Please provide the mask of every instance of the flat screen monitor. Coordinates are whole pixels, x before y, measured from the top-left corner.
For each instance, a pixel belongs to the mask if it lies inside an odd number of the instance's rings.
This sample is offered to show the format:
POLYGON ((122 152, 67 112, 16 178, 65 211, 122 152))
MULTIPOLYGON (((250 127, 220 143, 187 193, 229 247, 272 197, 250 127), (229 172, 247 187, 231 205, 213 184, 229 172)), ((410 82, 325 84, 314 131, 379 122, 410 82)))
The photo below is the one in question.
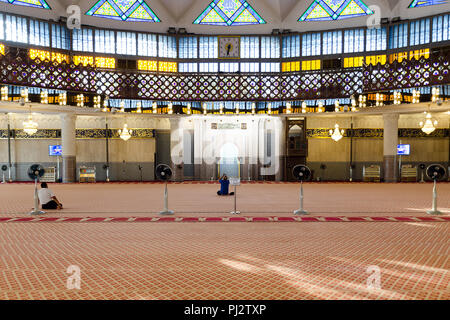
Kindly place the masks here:
POLYGON ((60 145, 50 145, 49 148, 49 155, 52 156, 62 156, 62 146, 60 145))
POLYGON ((397 148, 397 155, 410 155, 411 149, 410 144, 399 144, 397 148))

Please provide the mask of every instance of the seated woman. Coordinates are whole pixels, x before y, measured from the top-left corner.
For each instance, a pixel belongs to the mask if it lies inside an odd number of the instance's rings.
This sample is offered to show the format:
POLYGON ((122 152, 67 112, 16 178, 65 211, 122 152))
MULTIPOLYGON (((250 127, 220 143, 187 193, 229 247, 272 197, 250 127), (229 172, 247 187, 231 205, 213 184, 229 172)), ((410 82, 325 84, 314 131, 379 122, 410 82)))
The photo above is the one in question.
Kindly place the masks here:
POLYGON ((225 174, 220 178, 219 183, 221 184, 221 188, 217 193, 219 196, 224 195, 234 195, 234 192, 229 193, 229 186, 230 182, 226 174, 225 174))
POLYGON ((62 204, 58 200, 53 193, 51 189, 49 189, 47 184, 48 183, 45 182, 41 183, 41 188, 38 192, 38 196, 40 204, 42 205, 42 209, 57 209, 59 210, 63 208, 62 204))

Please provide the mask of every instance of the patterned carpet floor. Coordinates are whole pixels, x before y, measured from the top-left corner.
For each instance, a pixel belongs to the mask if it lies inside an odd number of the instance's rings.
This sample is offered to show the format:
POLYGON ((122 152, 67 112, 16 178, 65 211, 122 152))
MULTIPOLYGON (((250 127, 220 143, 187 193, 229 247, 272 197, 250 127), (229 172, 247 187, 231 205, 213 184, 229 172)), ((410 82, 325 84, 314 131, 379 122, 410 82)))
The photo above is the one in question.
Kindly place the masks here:
POLYGON ((14 184, 0 185, 0 299, 157 299, 178 300, 285 299, 419 299, 450 300, 450 222, 450 183, 439 184, 439 209, 445 214, 435 218, 424 213, 431 205, 432 184, 305 184, 305 207, 312 215, 305 217, 294 217, 291 211, 298 208, 298 184, 244 184, 238 188, 238 207, 243 213, 238 217, 228 214, 233 205, 232 197, 219 197, 215 195, 217 184, 169 184, 170 206, 176 213, 169 222, 157 214, 162 206, 163 184, 142 184, 50 185, 67 209, 32 218, 27 213, 32 207, 33 184, 14 184), (80 289, 68 287, 74 280, 73 270, 79 270, 80 289), (218 218, 225 223, 211 222, 218 218))
POLYGON ((388 223, 331 223, 282 224, 237 223, 233 224, 201 223, 185 224, 163 223, 158 224, 144 223, 101 223, 89 224, 71 223, 0 224, 0 299, 216 299, 220 300, 243 299, 450 299, 449 223, 410 222, 388 223), (69 266, 77 266, 80 271, 80 289, 67 289, 69 266), (374 267, 379 269, 379 287, 367 286, 374 267))
MULTIPOLYGON (((312 215, 323 216, 425 216, 431 206, 432 196, 432 184, 409 183, 400 184, 360 183, 353 184, 345 183, 309 183, 304 185, 304 207, 312 215)), ((49 184, 66 209, 62 211, 49 211, 46 216, 53 217, 96 217, 157 217, 163 206, 163 196, 164 188, 162 184, 117 183, 101 184, 49 184)), ((299 208, 299 185, 295 183, 256 183, 237 186, 237 207, 242 216, 276 216, 287 217, 292 216, 293 211, 299 208)), ((228 216, 234 205, 234 197, 217 197, 218 184, 200 183, 169 184, 169 208, 175 211, 178 217, 213 217, 228 216)), ((25 217, 33 205, 33 184, 0 184, 0 217, 25 217)), ((438 208, 446 215, 450 215, 450 183, 440 183, 438 187, 438 208)))

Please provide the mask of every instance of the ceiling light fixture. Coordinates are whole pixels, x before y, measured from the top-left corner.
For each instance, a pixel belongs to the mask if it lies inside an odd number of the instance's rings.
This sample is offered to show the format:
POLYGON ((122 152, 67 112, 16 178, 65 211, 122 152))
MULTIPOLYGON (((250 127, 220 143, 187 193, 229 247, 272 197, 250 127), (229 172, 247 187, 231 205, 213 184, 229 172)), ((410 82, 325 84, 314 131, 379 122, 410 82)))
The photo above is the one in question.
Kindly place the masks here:
POLYGON ((32 117, 31 108, 30 106, 30 112, 27 121, 23 121, 24 132, 31 136, 32 135, 36 133, 38 129, 38 123, 34 121, 33 121, 32 117))
POLYGON ((435 131, 438 123, 436 120, 434 122, 433 120, 430 112, 425 112, 426 116, 425 118, 425 122, 421 121, 419 125, 422 127, 421 130, 428 135, 435 131))
POLYGON ((119 135, 122 140, 127 141, 131 138, 132 130, 128 130, 128 125, 126 124, 124 124, 123 130, 118 130, 119 135))
POLYGON ((339 125, 337 124, 335 124, 335 126, 334 130, 330 129, 329 133, 332 139, 336 142, 337 142, 342 139, 345 132, 342 128, 342 130, 339 130, 339 125))

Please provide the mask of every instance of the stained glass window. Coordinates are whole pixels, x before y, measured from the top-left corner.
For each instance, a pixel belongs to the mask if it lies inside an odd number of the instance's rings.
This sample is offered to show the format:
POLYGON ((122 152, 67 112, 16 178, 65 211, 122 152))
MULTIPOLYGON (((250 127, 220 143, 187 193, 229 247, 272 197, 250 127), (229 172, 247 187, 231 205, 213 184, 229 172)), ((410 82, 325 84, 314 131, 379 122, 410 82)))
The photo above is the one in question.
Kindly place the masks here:
POLYGON ((313 2, 305 12, 299 19, 299 21, 314 21, 335 20, 349 18, 373 14, 373 12, 363 1, 359 0, 314 0, 313 2))
POLYGON ((265 20, 254 10, 246 0, 213 0, 198 18, 193 23, 196 24, 226 26, 246 25, 261 24, 266 24, 265 20))
POLYGON ((126 21, 143 22, 159 22, 161 21, 145 2, 144 0, 100 0, 85 14, 97 17, 126 21))
POLYGON ((51 8, 47 3, 45 0, 0 0, 0 2, 4 2, 18 5, 27 6, 38 8, 47 9, 51 10, 51 8))
POLYGON ((415 0, 410 4, 409 8, 413 8, 425 6, 435 5, 447 3, 446 2, 445 0, 415 0))

